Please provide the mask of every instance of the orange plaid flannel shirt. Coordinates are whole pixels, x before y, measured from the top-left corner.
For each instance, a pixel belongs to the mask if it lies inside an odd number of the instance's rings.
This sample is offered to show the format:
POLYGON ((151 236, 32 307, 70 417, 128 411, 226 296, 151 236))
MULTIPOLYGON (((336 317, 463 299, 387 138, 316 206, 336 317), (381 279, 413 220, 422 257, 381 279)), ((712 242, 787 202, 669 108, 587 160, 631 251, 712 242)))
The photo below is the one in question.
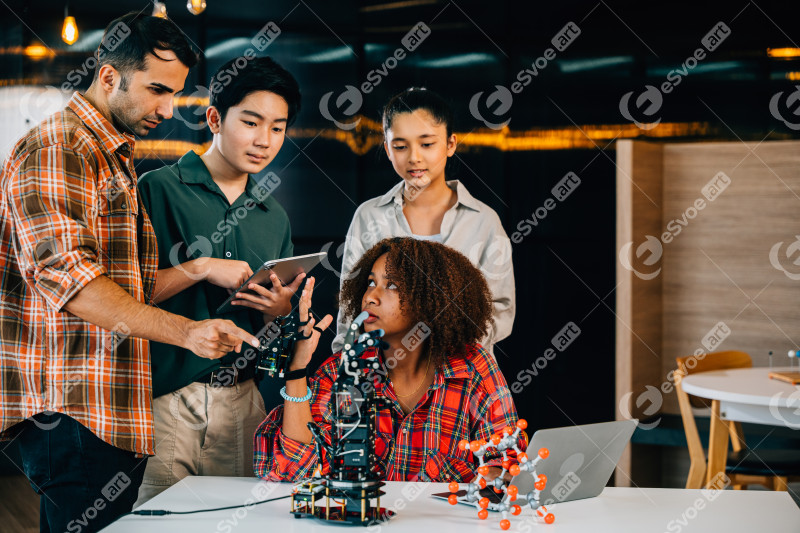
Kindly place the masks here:
POLYGON ((133 158, 134 138, 118 132, 81 94, 75 93, 66 107, 31 130, 15 145, 0 174, 0 229, 2 236, 0 255, 0 437, 13 437, 14 425, 44 410, 66 414, 92 430, 99 438, 119 448, 143 454, 154 454, 149 345, 146 340, 126 336, 124 323, 114 333, 84 321, 61 308, 93 278, 105 274, 140 302, 149 303, 158 265, 154 230, 137 194, 133 158))

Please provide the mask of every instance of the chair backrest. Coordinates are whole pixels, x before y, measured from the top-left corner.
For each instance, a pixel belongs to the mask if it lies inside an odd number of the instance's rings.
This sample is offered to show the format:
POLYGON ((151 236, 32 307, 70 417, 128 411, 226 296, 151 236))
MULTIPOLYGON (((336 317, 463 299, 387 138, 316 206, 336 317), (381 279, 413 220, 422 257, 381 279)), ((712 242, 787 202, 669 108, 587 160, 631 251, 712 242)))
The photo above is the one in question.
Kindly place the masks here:
POLYGON ((676 358, 679 369, 686 375, 693 373, 727 369, 752 367, 752 360, 748 353, 740 351, 722 351, 676 358))
MULTIPOLYGON (((752 360, 748 353, 737 351, 722 351, 684 357, 680 357, 676 358, 678 369, 677 373, 686 376, 694 373, 739 368, 747 368, 752 367, 752 360)), ((692 406, 697 407, 710 407, 710 401, 692 396, 688 396, 692 406)))
MULTIPOLYGON (((703 473, 705 469, 706 459, 692 409, 692 402, 699 406, 707 406, 708 404, 695 397, 691 397, 682 389, 681 382, 682 378, 693 373, 717 370, 752 367, 752 359, 747 353, 739 351, 725 351, 705 354, 701 356, 676 357, 678 369, 674 374, 676 395, 678 400, 689 452, 692 464, 686 488, 698 488, 702 486, 703 473), (690 400, 699 400, 694 403, 690 400)), ((732 439, 735 449, 739 449, 741 438, 737 431, 738 439, 732 439)))

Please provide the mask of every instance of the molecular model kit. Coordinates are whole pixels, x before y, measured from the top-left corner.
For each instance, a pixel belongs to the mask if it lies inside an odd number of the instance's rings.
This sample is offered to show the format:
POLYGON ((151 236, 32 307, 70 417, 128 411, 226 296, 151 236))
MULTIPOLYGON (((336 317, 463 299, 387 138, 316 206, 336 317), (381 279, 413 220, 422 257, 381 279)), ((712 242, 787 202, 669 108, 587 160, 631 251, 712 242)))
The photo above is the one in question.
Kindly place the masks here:
POLYGON ((474 505, 478 510, 478 517, 482 520, 487 519, 489 510, 500 512, 502 517, 500 524, 501 529, 508 530, 511 524, 507 513, 515 516, 520 515, 522 507, 515 503, 519 497, 524 497, 525 503, 533 509, 536 519, 547 524, 552 524, 556 518, 539 501, 541 491, 545 489, 547 480, 546 475, 536 475, 536 465, 549 456, 548 448, 541 448, 535 458, 531 459, 518 447, 519 435, 527 426, 527 422, 521 418, 517 423, 515 431, 510 427, 505 428, 502 435, 494 433, 488 442, 463 440, 459 442, 459 448, 470 452, 480 461, 476 477, 468 484, 466 494, 462 496, 456 494, 460 488, 459 482, 450 482, 449 489, 452 494, 447 498, 450 504, 466 503, 474 505), (518 487, 505 481, 505 473, 516 476, 521 472, 529 472, 536 481, 531 491, 526 494, 519 494, 518 487), (491 448, 502 453, 502 471, 494 480, 488 480, 489 466, 484 463, 484 456, 491 448), (481 495, 480 491, 489 486, 498 494, 503 494, 501 502, 491 502, 489 498, 481 495), (506 452, 510 449, 514 449, 519 464, 512 464, 506 452))

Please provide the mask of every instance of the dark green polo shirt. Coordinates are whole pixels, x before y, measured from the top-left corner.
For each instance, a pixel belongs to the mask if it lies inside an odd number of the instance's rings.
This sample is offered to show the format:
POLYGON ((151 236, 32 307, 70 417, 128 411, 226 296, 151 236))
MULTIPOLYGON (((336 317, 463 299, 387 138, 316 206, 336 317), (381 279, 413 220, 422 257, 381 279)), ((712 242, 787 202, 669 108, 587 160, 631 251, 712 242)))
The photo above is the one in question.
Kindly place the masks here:
MULTIPOLYGON (((250 175, 245 192, 231 204, 212 178, 207 168, 198 155, 190 151, 175 164, 143 174, 139 179, 138 190, 154 227, 157 240, 159 270, 172 268, 192 259, 207 257, 247 261, 254 271, 266 261, 293 256, 289 219, 285 211, 270 193, 280 183, 275 173, 268 173, 258 181, 250 175)), ((210 372, 221 364, 231 364, 240 354, 232 353, 217 361, 200 357, 185 349, 173 345, 151 342, 154 398, 181 388, 210 372)), ((230 319, 243 329, 255 334, 264 326, 263 315, 255 310, 243 309, 218 315, 215 310, 229 297, 227 290, 205 281, 199 281, 187 289, 158 304, 162 309, 197 321, 212 318, 230 319)))

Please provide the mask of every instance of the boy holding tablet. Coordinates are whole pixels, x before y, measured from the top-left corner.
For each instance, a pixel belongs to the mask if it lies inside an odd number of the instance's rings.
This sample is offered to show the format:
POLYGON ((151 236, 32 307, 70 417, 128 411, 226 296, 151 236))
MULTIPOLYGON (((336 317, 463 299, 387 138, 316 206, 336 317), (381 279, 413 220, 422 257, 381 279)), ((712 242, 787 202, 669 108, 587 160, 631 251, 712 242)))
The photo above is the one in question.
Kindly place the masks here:
MULTIPOLYGON (((217 314, 217 308, 267 260, 293 256, 289 222, 286 212, 270 194, 281 181, 272 171, 255 178, 278 155, 287 130, 300 108, 300 92, 295 78, 269 57, 250 59, 226 85, 212 77, 210 103, 205 115, 214 140, 202 157, 190 151, 175 164, 142 175, 138 189, 154 226, 158 245, 158 271, 153 300, 157 306, 199 320, 218 317, 229 319, 245 330, 256 333, 275 317, 291 311, 291 296, 306 276, 302 274, 284 287, 273 273, 271 289, 252 284, 232 302, 233 311, 217 314)), ((243 354, 231 354, 216 361, 202 359, 186 350, 160 343, 151 343, 156 454, 148 460, 137 506, 189 475, 252 476, 253 433, 268 411, 254 381, 255 357, 243 360, 243 354)), ((277 387, 266 396, 270 408, 280 403, 277 387)), ((218 73, 232 66, 236 58, 221 66, 218 73)))

